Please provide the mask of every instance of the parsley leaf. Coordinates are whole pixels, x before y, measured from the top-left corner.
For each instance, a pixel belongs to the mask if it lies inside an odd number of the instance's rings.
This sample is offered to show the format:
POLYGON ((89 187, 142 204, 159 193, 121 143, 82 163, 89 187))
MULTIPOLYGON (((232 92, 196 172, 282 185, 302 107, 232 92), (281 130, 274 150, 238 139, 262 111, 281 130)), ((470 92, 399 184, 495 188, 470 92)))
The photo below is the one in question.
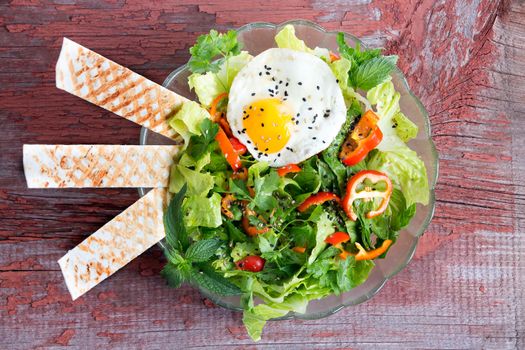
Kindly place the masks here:
POLYGON ((212 122, 210 119, 207 118, 202 121, 200 125, 201 135, 193 135, 190 139, 188 147, 188 152, 191 157, 196 161, 203 157, 207 152, 209 148, 211 143, 214 142, 216 136, 218 132, 219 128, 217 124, 212 122))
POLYGON ((219 71, 221 65, 227 57, 233 56, 239 54, 241 46, 237 39, 237 33, 233 30, 231 30, 226 33, 219 33, 215 30, 211 30, 209 34, 199 36, 195 45, 190 48, 191 57, 188 63, 190 70, 194 73, 204 73, 208 71, 215 73, 219 71), (221 56, 222 57, 214 61, 217 56, 221 56))

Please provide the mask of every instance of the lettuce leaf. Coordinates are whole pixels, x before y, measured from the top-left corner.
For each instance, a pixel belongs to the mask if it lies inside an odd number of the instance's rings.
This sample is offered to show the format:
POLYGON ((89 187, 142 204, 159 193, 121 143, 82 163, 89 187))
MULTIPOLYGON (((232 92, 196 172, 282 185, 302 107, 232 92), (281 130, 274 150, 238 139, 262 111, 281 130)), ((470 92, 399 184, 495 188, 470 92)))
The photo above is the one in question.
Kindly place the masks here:
POLYGON ((222 224, 221 209, 221 197, 218 193, 214 193, 210 198, 198 195, 188 196, 184 202, 183 207, 185 215, 184 218, 184 222, 187 227, 195 227, 197 226, 214 228, 218 227, 222 224))
POLYGON ((208 112, 197 103, 192 101, 189 101, 184 103, 179 111, 169 120, 169 124, 177 133, 181 135, 184 140, 184 147, 187 147, 189 140, 192 135, 200 135, 201 133, 200 126, 203 120, 210 117, 208 112))
POLYGON ((221 66, 217 73, 207 72, 203 74, 195 73, 188 77, 188 84, 190 89, 194 89, 200 102, 204 107, 208 108, 215 97, 224 92, 228 92, 235 77, 238 73, 253 57, 247 51, 242 51, 241 53, 235 56, 228 57, 221 66))
POLYGON ((202 173, 198 171, 190 169, 181 164, 174 164, 171 169, 170 178, 169 191, 173 193, 180 191, 184 184, 188 183, 188 195, 201 196, 207 196, 208 192, 214 187, 214 179, 212 175, 208 173, 202 173))
POLYGON ((414 203, 421 203, 427 206, 429 199, 429 187, 425 165, 422 160, 418 157, 417 153, 401 142, 387 151, 381 151, 375 150, 369 154, 367 165, 369 169, 380 171, 386 173, 394 183, 400 186, 408 207, 414 203))
POLYGON ((317 223, 316 240, 316 244, 313 249, 308 259, 308 264, 312 264, 316 259, 317 257, 326 247, 325 239, 331 234, 335 232, 332 223, 327 212, 323 212, 320 216, 317 223))
POLYGON ((395 89, 393 83, 389 80, 368 91, 367 98, 371 104, 375 105, 380 118, 378 124, 383 134, 383 139, 375 151, 369 153, 367 164, 368 168, 386 173, 394 183, 400 186, 408 206, 417 203, 428 204, 429 196, 429 187, 425 165, 418 155, 406 145, 404 141, 417 134, 417 126, 407 119, 400 111, 399 103, 400 95, 395 89), (400 120, 402 128, 396 128, 400 120))
POLYGON ((384 135, 382 143, 378 146, 379 149, 386 144, 393 142, 397 142, 397 140, 392 140, 392 138, 406 142, 417 136, 418 131, 418 127, 403 114, 400 110, 399 102, 400 98, 400 94, 396 92, 393 83, 389 80, 368 91, 367 98, 372 105, 376 105, 377 112, 380 116, 379 126, 384 135))
POLYGON ((317 47, 314 49, 309 48, 304 41, 298 38, 295 33, 295 29, 293 25, 287 24, 275 37, 275 42, 279 48, 285 48, 293 50, 298 51, 309 53, 319 57, 328 62, 330 61, 330 57, 329 50, 322 48, 317 47))

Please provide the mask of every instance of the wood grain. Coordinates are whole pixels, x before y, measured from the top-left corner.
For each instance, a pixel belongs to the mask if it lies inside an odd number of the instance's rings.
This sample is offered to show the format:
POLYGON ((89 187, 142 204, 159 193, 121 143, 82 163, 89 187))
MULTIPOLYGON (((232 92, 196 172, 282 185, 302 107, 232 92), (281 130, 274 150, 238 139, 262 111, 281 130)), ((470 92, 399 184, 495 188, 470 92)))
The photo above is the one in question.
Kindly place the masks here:
POLYGON ((135 1, 58 1, 16 0, 0 2, 0 125, 4 128, 0 141, 0 345, 3 349, 54 348, 158 349, 171 348, 327 348, 360 348, 525 349, 525 186, 525 117, 525 4, 521 1, 474 0, 460 1, 407 0, 367 1, 356 0, 314 1, 158 1, 150 3, 135 1), (26 190, 22 169, 22 143, 138 143, 138 126, 55 88, 54 67, 64 35, 157 82, 188 59, 187 50, 197 35, 212 28, 225 29, 260 20, 278 22, 294 18, 304 18, 317 21, 327 28, 345 30, 359 36, 370 44, 400 55, 400 65, 413 89, 429 111, 434 137, 441 158, 435 218, 420 242, 414 260, 372 300, 322 320, 271 322, 261 342, 255 345, 247 338, 238 314, 214 306, 192 289, 169 290, 158 275, 162 260, 158 248, 151 249, 85 297, 72 303, 55 260, 138 198, 135 190, 26 190))

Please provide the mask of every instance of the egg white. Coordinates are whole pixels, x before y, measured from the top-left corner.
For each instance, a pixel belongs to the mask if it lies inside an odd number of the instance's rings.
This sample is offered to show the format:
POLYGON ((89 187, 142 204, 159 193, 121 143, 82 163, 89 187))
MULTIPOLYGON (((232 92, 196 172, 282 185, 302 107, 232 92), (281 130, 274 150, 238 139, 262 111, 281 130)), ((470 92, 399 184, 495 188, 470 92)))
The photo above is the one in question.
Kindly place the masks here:
POLYGON ((268 162, 270 166, 278 167, 289 164, 297 164, 322 151, 330 145, 338 133, 346 118, 346 109, 342 92, 335 77, 327 63, 312 54, 281 48, 271 48, 258 55, 245 66, 237 75, 233 81, 229 94, 229 99, 227 111, 227 119, 234 134, 248 149, 251 154, 258 160, 268 162), (290 138, 286 145, 278 153, 265 153, 254 146, 243 127, 243 110, 253 102, 270 97, 280 98, 293 112, 293 120, 289 126, 290 138))

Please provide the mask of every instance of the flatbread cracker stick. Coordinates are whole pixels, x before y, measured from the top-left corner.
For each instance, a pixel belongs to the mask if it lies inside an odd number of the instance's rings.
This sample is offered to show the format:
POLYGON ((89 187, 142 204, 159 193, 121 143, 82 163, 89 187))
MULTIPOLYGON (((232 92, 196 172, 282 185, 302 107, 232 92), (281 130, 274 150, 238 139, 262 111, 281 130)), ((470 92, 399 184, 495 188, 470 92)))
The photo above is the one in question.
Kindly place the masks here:
POLYGON ((163 211, 167 197, 167 189, 153 189, 143 197, 98 230, 69 252, 58 261, 66 282, 67 287, 74 301, 75 300, 127 264, 166 236, 163 225, 163 211))
POLYGON ((78 188, 93 187, 143 187, 147 188, 168 187, 170 167, 173 162, 173 158, 179 150, 180 146, 154 145, 141 146, 135 145, 23 145, 23 160, 26 179, 29 188, 63 188, 74 187, 78 188))
POLYGON ((156 132, 168 137, 179 140, 175 132, 169 127, 167 120, 187 99, 104 57, 64 37, 62 48, 56 66, 56 86, 70 93, 156 132))

